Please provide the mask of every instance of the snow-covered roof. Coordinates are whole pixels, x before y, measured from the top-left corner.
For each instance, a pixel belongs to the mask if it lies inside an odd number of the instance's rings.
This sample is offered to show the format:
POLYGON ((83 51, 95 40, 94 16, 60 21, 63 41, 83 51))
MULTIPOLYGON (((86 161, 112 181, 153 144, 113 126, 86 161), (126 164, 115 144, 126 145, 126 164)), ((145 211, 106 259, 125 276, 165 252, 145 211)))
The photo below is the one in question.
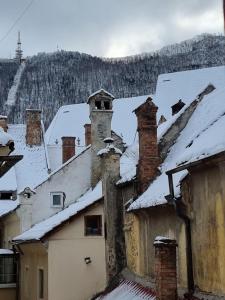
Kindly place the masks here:
POLYGON ((83 149, 83 151, 78 154, 73 156, 54 170, 49 174, 48 173, 47 177, 44 177, 42 181, 41 181, 34 187, 35 189, 46 181, 48 180, 57 173, 61 170, 67 166, 73 161, 80 156, 89 149, 90 149, 91 146, 89 144, 87 147, 83 149))
POLYGON ((119 184, 120 184, 131 181, 136 175, 136 167, 138 162, 139 156, 139 146, 137 138, 133 144, 129 146, 123 154, 120 160, 120 175, 121 179, 116 183, 119 184))
MULTIPOLYGON (((81 147, 76 147, 76 151, 77 153, 81 152, 85 143, 85 135, 84 124, 90 123, 89 114, 89 105, 85 103, 77 104, 62 106, 57 113, 46 132, 46 143, 49 145, 61 145, 61 138, 64 136, 74 136, 78 139, 79 137, 81 147)), ((112 130, 116 132, 119 135, 123 137, 124 142, 129 145, 133 143, 136 134, 137 124, 136 117, 133 111, 135 109, 143 103, 145 102, 148 96, 142 96, 138 97, 127 98, 117 99, 113 100, 113 107, 112 130)))
POLYGON ((19 204, 18 200, 0 200, 0 217, 2 217, 13 211, 17 208, 19 204))
MULTIPOLYGON (((137 135, 133 144, 128 146, 126 150, 123 154, 120 161, 120 175, 121 179, 116 183, 118 184, 122 184, 130 181, 135 178, 136 174, 136 167, 138 163, 139 157, 139 148, 138 135, 137 135)), ((180 112, 173 116, 165 122, 158 126, 157 133, 158 141, 160 141, 169 128, 174 124, 179 117, 180 117, 187 107, 187 105, 185 105, 180 112)))
POLYGON ((98 90, 90 95, 88 98, 88 100, 92 98, 93 97, 98 94, 103 93, 109 96, 114 99, 115 97, 110 93, 103 89, 99 89, 101 90, 98 90))
MULTIPOLYGON (((204 97, 202 101, 198 103, 198 105, 188 122, 185 128, 181 132, 175 143, 171 148, 164 162, 160 167, 162 174, 156 178, 146 191, 135 201, 130 205, 129 210, 149 207, 166 203, 165 197, 169 192, 168 180, 165 172, 178 166, 179 165, 195 161, 221 152, 225 150, 225 136, 221 133, 221 129, 225 128, 225 89, 220 88, 215 90, 208 95, 204 97)), ((180 180, 187 174, 187 170, 174 174, 175 196, 179 195, 180 191, 179 184, 180 180)))
POLYGON ((15 155, 23 155, 23 159, 14 166, 12 172, 11 170, 2 177, 0 179, 0 184, 1 190, 16 190, 20 191, 29 186, 32 189, 41 181, 48 176, 48 169, 47 165, 46 154, 44 144, 40 146, 27 146, 25 138, 26 134, 26 125, 22 124, 18 124, 16 125, 8 125, 8 132, 13 139, 15 144, 15 149, 12 154, 15 155))
POLYGON ((35 225, 28 230, 14 238, 13 241, 16 242, 39 240, 56 227, 66 221, 71 217, 74 216, 103 197, 102 188, 102 182, 99 182, 94 189, 90 189, 74 203, 70 205, 66 208, 47 219, 35 225))
POLYGON ((158 119, 162 114, 167 120, 171 115, 171 106, 175 104, 178 100, 182 99, 183 103, 189 104, 194 100, 196 96, 200 93, 211 83, 215 88, 221 88, 224 86, 225 78, 225 66, 218 66, 220 67, 215 67, 199 69, 185 71, 165 74, 159 75, 157 83, 156 92, 154 99, 154 103, 159 107, 158 114, 158 119))
POLYGON ((4 176, 0 178, 0 191, 16 191, 17 189, 17 182, 16 178, 15 167, 12 167, 4 176))
POLYGON ((129 281, 125 280, 127 281, 122 281, 118 287, 117 287, 112 291, 106 295, 102 296, 99 297, 98 300, 141 300, 146 299, 151 300, 155 300, 156 298, 152 291, 148 290, 150 289, 145 288, 139 284, 129 281))
POLYGON ((13 141, 13 137, 9 134, 5 132, 4 131, 2 127, 0 127, 0 146, 5 146, 9 144, 9 142, 12 142, 13 141))

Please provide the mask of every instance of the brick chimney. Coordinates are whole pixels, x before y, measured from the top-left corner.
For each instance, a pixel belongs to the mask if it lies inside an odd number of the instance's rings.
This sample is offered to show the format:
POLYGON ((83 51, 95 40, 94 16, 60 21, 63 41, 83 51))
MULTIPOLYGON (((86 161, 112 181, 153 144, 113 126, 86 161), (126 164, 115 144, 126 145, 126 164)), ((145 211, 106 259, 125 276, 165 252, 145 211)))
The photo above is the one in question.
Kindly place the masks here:
POLYGON ((75 155, 75 142, 76 138, 74 137, 62 137, 62 163, 64 163, 69 160, 69 159, 75 155))
POLYGON ((147 188, 152 180, 154 179, 158 172, 158 167, 160 163, 160 159, 158 150, 157 137, 157 121, 156 114, 158 109, 156 105, 153 103, 150 97, 145 102, 134 111, 137 117, 139 138, 139 161, 137 167, 137 176, 138 186, 137 184, 138 194, 143 193, 147 188))
POLYGON ((177 300, 177 282, 176 259, 176 249, 177 245, 176 241, 168 238, 158 237, 154 241, 155 253, 155 272, 156 294, 156 299, 161 300, 177 300))
POLYGON ((42 144, 42 133, 41 114, 41 110, 35 109, 27 109, 26 112, 26 144, 32 146, 38 146, 42 144))
POLYGON ((8 120, 7 116, 0 115, 0 127, 2 127, 5 133, 6 131, 7 133, 8 127, 8 120))
POLYGON ((84 125, 85 131, 85 145, 87 146, 91 144, 91 124, 86 124, 84 125))

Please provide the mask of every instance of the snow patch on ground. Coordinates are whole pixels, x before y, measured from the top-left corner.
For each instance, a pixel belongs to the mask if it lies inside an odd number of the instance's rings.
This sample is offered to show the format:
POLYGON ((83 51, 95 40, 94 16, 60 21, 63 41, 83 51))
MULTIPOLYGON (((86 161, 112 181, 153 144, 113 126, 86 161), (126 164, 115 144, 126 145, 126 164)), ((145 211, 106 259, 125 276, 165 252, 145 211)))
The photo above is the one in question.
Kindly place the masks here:
POLYGON ((16 97, 19 86, 20 85, 21 77, 25 68, 25 64, 23 61, 19 67, 16 74, 14 78, 13 84, 9 91, 6 103, 6 105, 11 106, 15 105, 16 101, 16 97))

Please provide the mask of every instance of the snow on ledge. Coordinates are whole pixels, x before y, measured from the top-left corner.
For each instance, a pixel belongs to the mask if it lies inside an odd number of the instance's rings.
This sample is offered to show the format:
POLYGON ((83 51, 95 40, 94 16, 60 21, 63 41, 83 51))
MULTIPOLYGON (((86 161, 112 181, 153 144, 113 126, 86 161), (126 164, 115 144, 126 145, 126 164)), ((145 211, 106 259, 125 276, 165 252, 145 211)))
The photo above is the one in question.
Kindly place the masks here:
POLYGON ((8 249, 0 249, 0 255, 11 255, 15 253, 11 250, 9 249, 8 249))
POLYGON ((101 90, 98 90, 90 95, 88 98, 88 100, 95 96, 96 95, 103 92, 104 93, 108 95, 114 99, 116 98, 110 93, 103 89, 99 89, 101 90))
POLYGON ((99 151, 98 150, 97 156, 101 156, 101 155, 109 153, 110 151, 114 151, 114 153, 122 155, 122 154, 121 150, 120 150, 112 145, 109 145, 105 148, 104 148, 99 151))
POLYGON ((9 144, 8 143, 13 141, 13 140, 12 136, 4 131, 2 127, 0 127, 0 144, 1 146, 5 146, 9 144))

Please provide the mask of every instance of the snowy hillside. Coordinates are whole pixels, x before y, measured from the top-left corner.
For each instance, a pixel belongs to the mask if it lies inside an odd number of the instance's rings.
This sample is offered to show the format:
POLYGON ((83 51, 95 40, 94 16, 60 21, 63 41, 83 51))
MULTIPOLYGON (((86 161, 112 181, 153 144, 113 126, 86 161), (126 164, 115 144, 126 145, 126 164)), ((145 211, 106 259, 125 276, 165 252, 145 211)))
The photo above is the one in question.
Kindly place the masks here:
POLYGON ((76 52, 70 52, 62 51, 49 54, 42 53, 28 59, 22 73, 19 73, 21 82, 17 82, 15 77, 19 67, 14 63, 0 62, 0 99, 1 111, 8 113, 5 106, 10 88, 14 85, 16 86, 8 99, 12 105, 10 108, 10 121, 20 123, 24 121, 24 112, 26 108, 39 108, 43 109, 45 125, 48 125, 61 105, 85 102, 89 95, 100 88, 104 88, 113 94, 117 98, 124 98, 134 96, 151 94, 155 92, 157 78, 159 74, 214 66, 225 65, 225 38, 222 36, 204 35, 188 41, 166 47, 154 53, 140 55, 119 59, 110 59, 95 57, 89 55, 76 52), (12 93, 15 97, 12 99, 12 93))

